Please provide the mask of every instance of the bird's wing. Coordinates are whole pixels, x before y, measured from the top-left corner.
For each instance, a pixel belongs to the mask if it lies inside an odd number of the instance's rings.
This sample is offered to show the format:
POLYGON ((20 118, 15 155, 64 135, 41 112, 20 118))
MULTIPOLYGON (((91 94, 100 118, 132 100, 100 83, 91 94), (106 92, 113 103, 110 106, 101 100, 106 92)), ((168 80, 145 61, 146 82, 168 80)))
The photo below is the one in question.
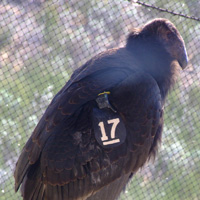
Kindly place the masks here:
MULTIPOLYGON (((118 83, 127 77, 129 73, 126 69, 122 70, 118 69, 107 70, 103 70, 85 77, 78 81, 74 80, 70 87, 67 85, 56 95, 52 102, 47 109, 32 134, 25 146, 21 154, 17 163, 15 172, 16 190, 18 189, 22 181, 28 170, 30 165, 35 164, 41 156, 41 152, 46 146, 47 148, 54 137, 59 137, 59 134, 63 133, 63 130, 66 129, 64 137, 70 136, 68 129, 74 124, 78 114, 78 111, 83 105, 91 100, 93 100, 97 97, 99 93, 103 91, 113 87, 118 83)), ((65 145, 70 149, 68 150, 73 150, 73 145, 70 141, 70 137, 68 137, 65 145)))
MULTIPOLYGON (((154 78, 148 74, 139 72, 134 73, 121 82, 113 91, 111 89, 111 96, 110 100, 114 107, 115 106, 125 122, 127 133, 128 143, 128 147, 131 152, 138 152, 138 149, 141 149, 144 155, 139 157, 143 160, 138 160, 137 163, 132 170, 135 171, 144 164, 144 159, 148 156, 154 156, 157 150, 158 145, 161 139, 161 135, 163 124, 163 107, 164 101, 161 96, 160 88, 154 78)), ((134 162, 136 159, 133 159, 134 162)))
MULTIPOLYGON (((99 71, 72 83, 67 89, 62 89, 54 99, 44 114, 22 152, 17 164, 15 172, 16 191, 23 181, 23 191, 24 199, 43 199, 44 197, 48 199, 75 199, 81 197, 86 197, 126 173, 133 171, 132 167, 138 168, 145 162, 141 155, 148 155, 152 140, 153 139, 148 137, 157 130, 159 118, 159 97, 154 97, 159 91, 156 85, 149 76, 131 75, 132 71, 125 69, 113 68, 99 71), (122 105, 117 105, 121 102, 115 102, 115 106, 123 108, 123 100, 128 97, 132 98, 135 109, 131 119, 134 126, 126 123, 127 134, 132 134, 127 137, 125 142, 119 146, 114 148, 102 148, 97 142, 95 138, 91 122, 87 115, 94 106, 87 102, 94 100, 99 93, 109 89, 113 92, 113 99, 119 97, 114 87, 117 87, 117 91, 122 92, 123 96, 122 105), (130 89, 131 93, 123 93, 123 87, 130 89), (142 151, 142 147, 147 144, 146 151, 142 151), (143 83, 145 77, 148 81, 143 83), (142 102, 139 106, 138 102, 142 102), (131 81, 132 79, 137 81, 131 81)), ((121 116, 127 118, 124 114, 125 110, 121 110, 121 116)), ((130 102, 126 107, 129 111, 130 102)))

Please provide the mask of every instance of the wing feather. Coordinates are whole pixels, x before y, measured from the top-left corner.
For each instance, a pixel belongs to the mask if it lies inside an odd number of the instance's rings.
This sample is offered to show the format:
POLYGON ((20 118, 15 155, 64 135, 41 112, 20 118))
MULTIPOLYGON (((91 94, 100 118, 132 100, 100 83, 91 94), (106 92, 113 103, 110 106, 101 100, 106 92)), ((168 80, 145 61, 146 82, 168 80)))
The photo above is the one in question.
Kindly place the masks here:
MULTIPOLYGON (((73 80, 64 87, 53 100, 35 129, 31 137, 27 143, 21 156, 17 164, 15 172, 16 186, 16 191, 23 182, 22 191, 25 200, 34 199, 76 199, 81 198, 85 200, 88 197, 119 178, 125 176, 123 180, 127 180, 131 173, 137 171, 139 167, 143 166, 152 150, 152 145, 156 144, 155 139, 160 138, 159 126, 163 123, 160 122, 161 114, 161 98, 159 89, 153 78, 146 74, 142 73, 136 73, 126 68, 121 69, 113 68, 112 70, 108 69, 100 70, 87 76, 83 76, 79 81, 81 75, 77 75, 78 79, 73 80), (94 106, 96 106, 95 99, 99 93, 106 90, 111 90, 110 101, 117 110, 124 122, 127 132, 127 137, 124 143, 117 147, 105 149, 100 146, 96 141, 92 127, 91 113, 94 106)), ((120 191, 126 186, 126 181, 116 182, 110 190, 115 191, 117 186, 120 191)), ((99 193, 100 197, 103 194, 99 193)))

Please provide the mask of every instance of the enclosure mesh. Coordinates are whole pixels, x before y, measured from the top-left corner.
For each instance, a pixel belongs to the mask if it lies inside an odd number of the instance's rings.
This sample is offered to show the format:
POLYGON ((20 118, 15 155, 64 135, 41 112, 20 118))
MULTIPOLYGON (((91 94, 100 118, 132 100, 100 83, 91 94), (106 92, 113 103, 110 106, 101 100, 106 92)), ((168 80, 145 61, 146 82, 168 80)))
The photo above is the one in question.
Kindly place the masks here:
POLYGON ((119 200, 200 200, 200 55, 200 25, 199 21, 200 15, 200 0, 150 0, 146 3, 142 1, 110 0, 25 0, 0 0, 0 6, 0 200, 11 200, 22 199, 19 192, 15 194, 13 173, 15 165, 21 150, 53 97, 67 81, 74 70, 98 53, 110 48, 123 46, 127 35, 132 28, 139 26, 150 20, 158 17, 167 18, 175 24, 185 41, 189 59, 189 65, 181 74, 179 81, 169 94, 165 109, 165 123, 162 142, 158 155, 154 163, 150 163, 136 174, 125 191, 121 196, 119 200))

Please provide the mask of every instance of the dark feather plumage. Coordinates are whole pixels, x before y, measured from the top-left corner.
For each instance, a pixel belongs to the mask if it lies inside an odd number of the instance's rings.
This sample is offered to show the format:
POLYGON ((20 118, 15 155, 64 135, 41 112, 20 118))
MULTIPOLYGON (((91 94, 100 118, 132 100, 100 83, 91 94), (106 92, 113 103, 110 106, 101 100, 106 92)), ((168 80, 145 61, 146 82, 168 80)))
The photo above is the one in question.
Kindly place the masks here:
POLYGON ((159 142, 160 143, 163 124, 163 108, 166 96, 169 90, 174 83, 178 74, 178 70, 180 66, 183 68, 187 66, 187 56, 183 39, 173 24, 169 21, 165 19, 155 19, 138 29, 134 29, 128 36, 127 43, 124 48, 112 49, 102 53, 96 56, 74 72, 71 78, 54 98, 36 127, 28 141, 23 149, 16 166, 15 173, 15 190, 17 191, 21 184, 21 189, 24 200, 103 200, 101 199, 112 200, 117 199, 119 195, 135 172, 144 165, 151 156, 155 156, 159 142), (117 112, 116 115, 121 117, 126 129, 126 138, 124 142, 119 145, 114 147, 110 146, 105 148, 98 143, 95 137, 92 121, 93 111, 95 107, 98 115, 98 105, 96 101, 98 94, 109 90, 108 98, 110 103, 117 112))

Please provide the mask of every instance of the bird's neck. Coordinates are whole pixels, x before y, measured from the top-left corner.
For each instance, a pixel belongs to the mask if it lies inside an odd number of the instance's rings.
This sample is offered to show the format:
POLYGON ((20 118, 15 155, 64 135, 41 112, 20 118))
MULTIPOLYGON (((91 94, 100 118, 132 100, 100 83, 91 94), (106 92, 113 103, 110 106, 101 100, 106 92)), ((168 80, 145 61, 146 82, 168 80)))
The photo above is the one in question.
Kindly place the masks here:
POLYGON ((173 60, 169 63, 168 70, 169 71, 164 71, 166 72, 160 75, 160 76, 155 78, 157 82, 161 92, 161 94, 164 100, 165 100, 166 97, 169 91, 174 85, 177 80, 178 76, 180 73, 181 68, 180 67, 178 61, 174 60, 173 60))
POLYGON ((164 100, 166 96, 171 87, 174 85, 177 75, 177 67, 178 63, 175 62, 167 51, 158 43, 154 43, 146 41, 147 42, 141 43, 135 43, 133 47, 135 48, 128 47, 128 51, 129 49, 133 54, 136 59, 140 62, 140 64, 139 68, 140 68, 145 72, 151 75, 156 81, 160 89, 163 98, 164 100))

